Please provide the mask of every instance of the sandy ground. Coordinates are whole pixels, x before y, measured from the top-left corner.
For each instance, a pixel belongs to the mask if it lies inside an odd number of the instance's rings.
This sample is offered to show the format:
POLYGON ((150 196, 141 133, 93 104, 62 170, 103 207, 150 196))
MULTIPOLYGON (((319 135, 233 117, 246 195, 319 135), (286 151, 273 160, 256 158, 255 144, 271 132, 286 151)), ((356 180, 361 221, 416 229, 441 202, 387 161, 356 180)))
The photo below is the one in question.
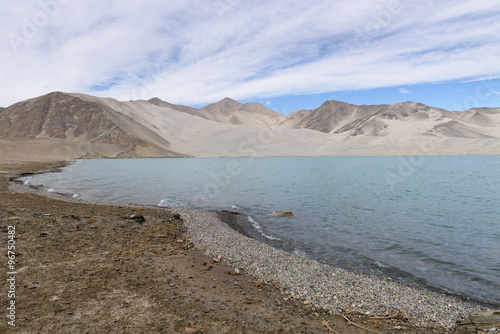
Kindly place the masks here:
POLYGON ((355 314, 344 314, 354 325, 341 316, 335 316, 296 301, 289 300, 274 287, 262 283, 242 271, 239 275, 231 268, 218 263, 193 247, 178 215, 170 209, 121 205, 113 206, 84 203, 63 202, 29 193, 15 193, 7 189, 9 180, 17 175, 50 169, 59 162, 0 161, 0 224, 3 258, 1 281, 0 333, 368 333, 373 331, 383 333, 444 333, 444 330, 433 331, 422 328, 410 329, 402 318, 377 319, 355 314), (13 275, 8 274, 7 244, 13 225, 15 229, 14 287, 6 280, 13 275), (8 323, 10 300, 7 295, 13 287, 15 292, 15 328, 8 323), (142 222, 128 217, 139 214, 146 219, 142 222))

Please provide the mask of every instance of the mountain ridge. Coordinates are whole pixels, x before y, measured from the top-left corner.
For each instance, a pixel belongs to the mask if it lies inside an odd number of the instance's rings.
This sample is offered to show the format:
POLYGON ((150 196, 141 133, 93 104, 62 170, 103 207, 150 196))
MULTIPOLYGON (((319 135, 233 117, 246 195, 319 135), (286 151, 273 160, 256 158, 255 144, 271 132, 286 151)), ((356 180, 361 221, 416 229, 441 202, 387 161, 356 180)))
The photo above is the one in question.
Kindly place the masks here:
POLYGON ((52 158, 87 158, 219 156, 362 155, 407 155, 415 150, 415 143, 433 141, 438 144, 436 150, 428 154, 500 154, 500 108, 475 108, 460 112, 431 107, 417 102, 409 101, 386 105, 356 105, 334 100, 326 101, 317 108, 310 110, 296 110, 288 115, 283 115, 258 103, 241 103, 230 98, 226 98, 198 109, 170 103, 157 98, 127 102, 75 93, 52 92, 48 94, 16 103, 6 108, 0 108, 0 153, 4 157, 30 155, 52 158), (257 143, 250 149, 242 149, 248 141, 257 143))
POLYGON ((107 157, 113 154, 117 157, 178 156, 183 156, 169 150, 170 143, 147 129, 133 123, 136 123, 126 116, 98 103, 85 101, 71 95, 59 92, 53 92, 43 96, 19 102, 3 110, 0 116, 0 139, 13 141, 21 139, 26 142, 39 140, 54 139, 65 142, 65 151, 72 149, 68 146, 73 146, 75 157, 107 157), (137 135, 140 131, 142 135, 137 135))

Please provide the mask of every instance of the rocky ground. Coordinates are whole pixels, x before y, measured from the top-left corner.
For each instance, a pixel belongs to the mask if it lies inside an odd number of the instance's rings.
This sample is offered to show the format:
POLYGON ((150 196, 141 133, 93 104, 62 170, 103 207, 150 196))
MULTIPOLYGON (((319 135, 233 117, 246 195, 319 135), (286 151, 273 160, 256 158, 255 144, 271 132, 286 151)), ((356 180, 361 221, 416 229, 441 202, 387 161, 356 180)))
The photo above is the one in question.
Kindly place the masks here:
POLYGON ((20 162, 0 160, 0 227, 4 262, 1 266, 0 333, 367 333, 371 332, 390 333, 441 333, 450 331, 442 329, 410 328, 403 317, 389 315, 385 318, 356 314, 333 315, 282 295, 276 287, 218 262, 193 246, 183 224, 182 218, 174 210, 124 205, 103 205, 95 203, 64 202, 30 193, 19 193, 8 189, 9 180, 15 176, 54 168, 55 162, 20 162), (7 296, 10 288, 7 248, 11 227, 15 225, 15 327, 8 324, 10 300, 7 296))

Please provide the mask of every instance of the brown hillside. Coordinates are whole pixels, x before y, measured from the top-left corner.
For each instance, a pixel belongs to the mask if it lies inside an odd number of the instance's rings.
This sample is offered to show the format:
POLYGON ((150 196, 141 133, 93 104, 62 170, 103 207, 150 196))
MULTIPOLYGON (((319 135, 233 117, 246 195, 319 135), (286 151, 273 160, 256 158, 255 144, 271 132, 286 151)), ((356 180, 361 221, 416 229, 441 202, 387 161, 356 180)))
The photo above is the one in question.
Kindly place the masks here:
POLYGON ((151 138, 141 138, 135 135, 133 129, 143 126, 137 124, 130 118, 97 103, 85 101, 61 92, 55 92, 40 97, 17 103, 3 110, 0 116, 0 139, 9 141, 20 140, 35 140, 40 139, 49 145, 49 140, 53 140, 53 145, 75 144, 74 152, 69 153, 68 158, 74 158, 92 156, 112 157, 123 156, 137 157, 162 154, 169 157, 176 154, 169 151, 169 142, 147 129, 141 129, 151 138), (88 144, 86 149, 83 144, 88 144))

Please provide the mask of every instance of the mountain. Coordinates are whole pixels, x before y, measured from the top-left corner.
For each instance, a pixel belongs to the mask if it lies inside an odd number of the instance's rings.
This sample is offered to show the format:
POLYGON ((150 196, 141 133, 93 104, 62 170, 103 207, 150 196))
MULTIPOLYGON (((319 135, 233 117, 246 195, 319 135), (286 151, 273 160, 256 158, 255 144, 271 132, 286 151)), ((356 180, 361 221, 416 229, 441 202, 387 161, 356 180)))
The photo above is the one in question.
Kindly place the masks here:
POLYGON ((160 107, 168 108, 174 110, 183 112, 209 120, 229 124, 237 125, 260 126, 266 126, 272 124, 278 124, 284 120, 285 116, 272 110, 267 108, 261 104, 255 103, 249 103, 243 104, 227 97, 216 103, 210 104, 200 109, 168 103, 158 98, 149 99, 148 102, 160 107))
POLYGON ((312 111, 298 110, 289 115, 284 123, 293 128, 306 128, 328 133, 339 133, 344 132, 354 127, 362 124, 368 120, 373 116, 381 112, 387 108, 387 105, 369 106, 358 106, 338 101, 326 101, 318 108, 312 111))
POLYGON ((244 105, 230 98, 226 97, 225 98, 216 103, 210 104, 200 109, 209 113, 223 115, 229 115, 232 111, 237 110, 238 110, 244 105))
POLYGON ((0 129, 1 151, 4 156, 20 154, 36 157, 70 158, 99 157, 138 157, 161 156, 165 157, 184 156, 169 150, 170 143, 153 132, 137 123, 131 118, 117 111, 98 103, 85 101, 78 97, 59 92, 55 92, 40 97, 17 103, 1 111, 0 116, 0 129))
POLYGON ((266 126, 280 123, 285 118, 284 115, 267 108, 261 104, 255 103, 248 103, 242 104, 227 97, 216 103, 210 104, 198 110, 204 118, 219 122, 236 125, 259 126, 266 126))
POLYGON ((315 110, 297 110, 286 116, 269 109, 259 103, 243 103, 227 98, 199 109, 169 103, 158 98, 125 102, 82 94, 54 92, 40 97, 20 102, 6 108, 0 108, 0 157, 46 158, 143 157, 173 157, 192 156, 201 157, 375 155, 403 155, 468 154, 500 154, 500 108, 476 108, 461 112, 449 111, 414 102, 404 102, 391 105, 364 105, 358 106, 338 101, 327 101, 315 110))
MULTIPOLYGON (((190 156, 203 157, 242 156, 272 156, 307 155, 310 150, 310 143, 302 137, 314 138, 323 134, 310 130, 295 130, 280 126, 254 126, 238 124, 231 124, 220 115, 242 117, 251 118, 251 108, 244 104, 237 106, 235 111, 232 107, 222 108, 215 106, 199 109, 200 113, 175 110, 160 103, 161 106, 143 100, 123 102, 108 98, 102 98, 80 94, 70 94, 88 102, 96 103, 116 111, 132 119, 138 124, 148 129, 169 142, 171 151, 179 152, 190 156), (304 133, 309 133, 306 137, 304 133)), ((262 119, 269 120, 270 116, 258 114, 259 110, 255 111, 255 118, 261 121, 254 121, 253 124, 265 124, 262 119)), ((251 104, 250 106, 267 112, 265 107, 257 108, 251 104)), ((271 115, 275 117, 275 112, 271 110, 271 115)), ((281 118, 286 117, 278 113, 281 118)))
POLYGON ((295 128, 308 128, 326 133, 347 135, 346 139, 361 135, 368 136, 385 136, 395 133, 404 128, 406 132, 399 135, 426 135, 441 136, 451 138, 498 138, 498 131, 490 131, 484 128, 496 128, 500 127, 499 109, 482 108, 478 109, 472 109, 462 112, 448 111, 443 109, 430 107, 420 103, 408 101, 389 105, 366 105, 358 106, 338 101, 327 101, 315 110, 297 110, 288 116, 283 124, 295 128))

